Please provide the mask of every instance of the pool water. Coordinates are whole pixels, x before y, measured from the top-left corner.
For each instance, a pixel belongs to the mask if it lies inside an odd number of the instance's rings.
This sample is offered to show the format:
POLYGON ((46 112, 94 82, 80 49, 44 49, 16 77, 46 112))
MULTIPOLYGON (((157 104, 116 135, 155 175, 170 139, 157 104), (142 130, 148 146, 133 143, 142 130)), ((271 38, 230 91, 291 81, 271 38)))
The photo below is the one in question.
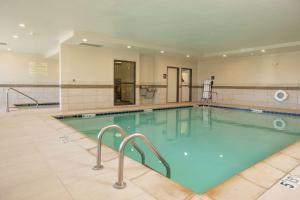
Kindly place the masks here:
MULTIPOLYGON (((202 107, 196 108, 182 108, 162 110, 150 112, 141 112, 117 114, 98 116, 88 119, 70 117, 62 119, 63 122, 96 140, 98 132, 102 127, 113 124, 117 124, 124 128, 128 134, 139 132, 147 136, 161 154, 167 161, 171 167, 171 179, 192 190, 198 193, 202 193, 219 184, 238 173, 260 161, 279 151, 285 147, 299 140, 300 136, 300 117, 284 115, 259 113, 244 111, 227 109, 202 107)), ((143 149, 146 155, 146 164, 162 174, 167 172, 162 164, 140 139, 136 139, 137 144, 143 149)), ((117 150, 122 140, 121 135, 114 130, 112 130, 104 136, 104 143, 114 149, 117 150)), ((129 144, 126 150, 126 155, 140 162, 141 162, 140 156, 129 144)))

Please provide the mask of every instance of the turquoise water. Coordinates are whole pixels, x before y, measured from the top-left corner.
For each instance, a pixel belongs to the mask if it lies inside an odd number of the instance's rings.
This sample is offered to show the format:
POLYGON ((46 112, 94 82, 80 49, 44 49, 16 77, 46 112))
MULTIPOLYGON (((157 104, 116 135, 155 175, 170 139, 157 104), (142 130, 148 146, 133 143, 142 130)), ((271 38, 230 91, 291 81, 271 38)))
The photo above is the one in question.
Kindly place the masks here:
MULTIPOLYGON (((217 108, 178 108, 180 109, 161 110, 157 111, 106 115, 88 119, 78 118, 68 118, 62 119, 63 122, 87 135, 95 140, 99 131, 102 127, 113 124, 117 124, 124 128, 128 134, 139 132, 145 134, 168 162, 171 167, 171 179, 192 190, 198 193, 202 193, 219 184, 229 178, 287 146, 297 141, 300 137, 300 117, 290 116, 285 115, 254 113, 250 112, 217 108)), ((145 152, 146 156, 146 164, 158 171, 162 174, 166 173, 164 167, 148 148, 137 138, 137 142, 145 152)), ((104 137, 104 143, 117 151, 121 141, 120 134, 115 131, 111 130, 111 134, 107 133, 104 137)), ((130 145, 126 150, 126 155, 140 162, 140 156, 130 145)))

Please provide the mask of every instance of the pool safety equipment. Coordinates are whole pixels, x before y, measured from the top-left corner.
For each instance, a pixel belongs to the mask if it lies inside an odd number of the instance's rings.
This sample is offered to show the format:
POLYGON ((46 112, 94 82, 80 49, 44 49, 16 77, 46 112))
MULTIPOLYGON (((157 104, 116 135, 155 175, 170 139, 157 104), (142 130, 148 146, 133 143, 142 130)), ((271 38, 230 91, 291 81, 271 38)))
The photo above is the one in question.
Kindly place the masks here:
POLYGON ((286 123, 283 119, 279 118, 277 120, 276 118, 273 122, 273 125, 275 129, 280 130, 284 130, 286 126, 286 123))
POLYGON ((277 90, 274 95, 275 100, 279 102, 284 102, 288 97, 287 91, 286 93, 284 90, 277 90))
POLYGON ((150 141, 146 136, 140 133, 135 133, 133 134, 128 136, 124 138, 124 139, 120 145, 119 150, 119 157, 118 176, 118 181, 112 186, 117 189, 122 189, 126 187, 126 183, 123 181, 124 163, 124 158, 125 148, 128 143, 132 140, 136 138, 140 138, 150 149, 156 156, 165 167, 166 169, 166 175, 169 179, 171 176, 171 171, 170 167, 168 163, 161 155, 156 148, 150 141))
POLYGON ((165 166, 166 170, 166 175, 169 179, 171 175, 171 172, 170 167, 168 163, 161 155, 146 136, 142 134, 138 133, 133 134, 131 135, 127 135, 123 128, 115 124, 101 128, 101 129, 98 135, 97 146, 97 158, 96 165, 92 168, 95 170, 100 170, 104 168, 102 164, 101 153, 102 140, 103 136, 108 130, 112 129, 116 129, 121 135, 124 138, 120 145, 119 150, 119 160, 118 177, 118 181, 112 186, 117 189, 122 189, 126 187, 126 183, 123 181, 124 161, 125 146, 129 143, 137 150, 141 157, 142 163, 143 164, 147 166, 145 163, 145 155, 143 151, 133 140, 135 138, 140 138, 151 150, 158 158, 163 165, 165 166))
MULTIPOLYGON (((119 126, 114 124, 115 125, 110 125, 102 128, 99 133, 98 135, 97 144, 97 159, 96 164, 93 168, 94 170, 98 170, 103 169, 102 160, 101 154, 102 150, 102 139, 104 134, 108 132, 107 131, 111 129, 115 129, 120 133, 123 138, 126 138, 128 135, 124 130, 123 128, 119 126)), ((141 156, 142 164, 145 164, 145 155, 144 153, 134 141, 131 142, 132 145, 137 151, 140 155, 141 156)))
POLYGON ((215 94, 217 95, 217 93, 212 91, 212 87, 214 82, 213 79, 214 81, 214 75, 213 77, 212 75, 210 80, 204 80, 202 92, 202 98, 200 99, 206 103, 214 103, 212 102, 213 94, 215 94))

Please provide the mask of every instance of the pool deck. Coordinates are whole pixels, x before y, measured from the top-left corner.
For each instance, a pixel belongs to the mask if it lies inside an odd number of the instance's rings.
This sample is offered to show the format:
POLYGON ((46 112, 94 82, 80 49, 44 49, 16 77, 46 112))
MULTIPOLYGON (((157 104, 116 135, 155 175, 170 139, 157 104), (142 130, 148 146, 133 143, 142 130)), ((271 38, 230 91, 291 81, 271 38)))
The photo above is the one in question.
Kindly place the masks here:
MULTIPOLYGON (((296 189, 288 189, 277 182, 287 175, 291 174, 300 176, 300 140, 263 161, 247 169, 204 194, 199 195, 129 158, 125 158, 125 166, 124 175, 127 186, 124 190, 117 190, 112 187, 117 178, 117 153, 104 145, 103 150, 104 169, 96 171, 91 169, 95 162, 96 142, 52 117, 58 115, 69 115, 83 113, 89 113, 140 109, 191 105, 195 103, 176 104, 118 107, 87 111, 61 112, 57 108, 32 110, 20 110, 7 113, 0 113, 0 199, 7 200, 15 199, 46 200, 82 199, 86 200, 101 199, 118 199, 147 200, 155 199, 162 200, 174 199, 183 200, 246 200, 250 199, 271 200, 281 199, 298 200, 300 196, 300 186, 296 189)), ((286 112, 300 112, 300 110, 271 109, 275 111, 286 112)))

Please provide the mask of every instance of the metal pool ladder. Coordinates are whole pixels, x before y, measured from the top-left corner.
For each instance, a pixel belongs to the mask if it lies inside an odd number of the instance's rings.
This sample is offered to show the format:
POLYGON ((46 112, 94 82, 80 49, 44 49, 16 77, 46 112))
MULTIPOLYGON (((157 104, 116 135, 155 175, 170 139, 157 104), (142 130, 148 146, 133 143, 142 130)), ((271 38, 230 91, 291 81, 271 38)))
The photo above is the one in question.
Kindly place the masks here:
MULTIPOLYGON (((110 129, 114 129, 118 130, 121 134, 123 138, 126 138, 128 136, 124 130, 124 129, 117 125, 110 125, 101 129, 98 135, 97 146, 97 160, 96 165, 92 168, 95 170, 99 170, 103 168, 104 167, 101 163, 101 152, 102 140, 103 136, 106 132, 106 131, 110 129)), ((144 152, 140 149, 134 141, 130 142, 140 155, 141 156, 142 164, 145 164, 145 156, 144 152)))
POLYGON ((124 139, 120 145, 119 150, 119 157, 118 176, 118 181, 112 186, 117 189, 122 189, 126 187, 126 183, 123 181, 124 163, 124 156, 125 148, 128 143, 135 138, 141 138, 144 142, 152 151, 155 154, 165 167, 167 172, 166 176, 167 176, 169 179, 171 174, 170 169, 170 167, 166 160, 162 157, 158 151, 149 140, 146 136, 140 133, 135 133, 133 134, 128 136, 124 139))
POLYGON ((13 108, 15 107, 10 107, 9 104, 9 91, 12 90, 30 99, 36 103, 36 108, 38 108, 39 104, 37 100, 32 97, 31 97, 28 95, 27 95, 24 93, 14 88, 8 88, 6 92, 6 112, 9 112, 9 108, 13 108))

